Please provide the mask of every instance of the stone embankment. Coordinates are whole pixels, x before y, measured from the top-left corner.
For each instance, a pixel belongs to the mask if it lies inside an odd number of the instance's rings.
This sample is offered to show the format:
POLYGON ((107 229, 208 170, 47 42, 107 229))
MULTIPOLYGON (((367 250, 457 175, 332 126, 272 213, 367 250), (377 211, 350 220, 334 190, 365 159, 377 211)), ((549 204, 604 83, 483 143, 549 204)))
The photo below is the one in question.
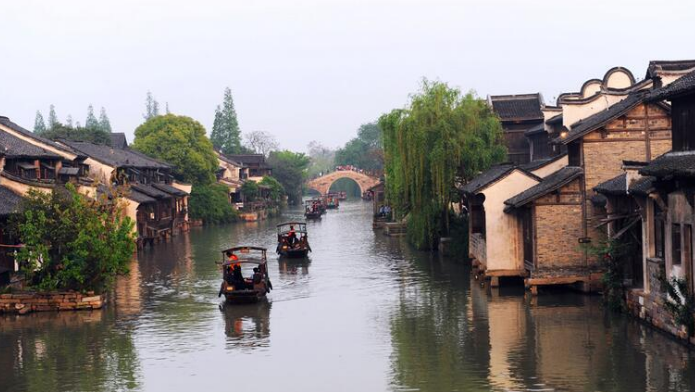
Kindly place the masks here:
POLYGON ((32 312, 51 311, 78 310, 87 310, 100 309, 106 301, 105 295, 95 295, 93 291, 85 294, 74 292, 49 292, 45 293, 29 292, 19 292, 8 294, 0 294, 0 313, 13 313, 24 314, 32 312))

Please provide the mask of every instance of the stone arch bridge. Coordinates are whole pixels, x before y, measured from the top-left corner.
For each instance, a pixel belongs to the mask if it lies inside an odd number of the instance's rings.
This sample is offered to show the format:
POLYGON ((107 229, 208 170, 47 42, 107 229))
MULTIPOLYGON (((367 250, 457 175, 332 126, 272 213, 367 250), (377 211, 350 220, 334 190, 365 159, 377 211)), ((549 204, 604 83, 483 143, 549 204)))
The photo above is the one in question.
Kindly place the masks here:
POLYGON ((341 171, 335 171, 314 179, 307 182, 307 187, 316 191, 323 195, 327 194, 335 181, 342 178, 349 178, 355 181, 358 185, 362 193, 373 186, 379 184, 379 178, 374 177, 361 173, 349 170, 345 170, 341 171))

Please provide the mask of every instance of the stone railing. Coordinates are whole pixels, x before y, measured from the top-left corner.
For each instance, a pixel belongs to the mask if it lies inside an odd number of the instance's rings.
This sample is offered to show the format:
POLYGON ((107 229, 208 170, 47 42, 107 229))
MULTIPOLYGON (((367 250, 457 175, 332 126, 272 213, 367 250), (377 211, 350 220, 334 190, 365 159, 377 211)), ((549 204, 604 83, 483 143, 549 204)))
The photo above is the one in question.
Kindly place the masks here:
POLYGON ((19 292, 8 294, 0 294, 0 313, 14 313, 25 314, 34 311, 38 312, 43 311, 78 310, 87 310, 100 309, 106 301, 105 295, 95 295, 93 291, 85 294, 74 292, 49 292, 45 293, 29 292, 19 292))
POLYGON ((473 233, 470 237, 469 245, 470 249, 469 250, 470 256, 475 259, 484 265, 486 265, 486 241, 480 233, 473 233))

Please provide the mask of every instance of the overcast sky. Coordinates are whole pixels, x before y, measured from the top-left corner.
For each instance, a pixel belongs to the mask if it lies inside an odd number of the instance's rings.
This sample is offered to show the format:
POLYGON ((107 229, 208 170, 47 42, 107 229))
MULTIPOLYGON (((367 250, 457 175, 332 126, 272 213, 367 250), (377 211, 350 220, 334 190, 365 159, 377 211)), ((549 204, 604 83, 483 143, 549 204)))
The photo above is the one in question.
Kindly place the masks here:
POLYGON ((54 104, 61 121, 69 114, 84 124, 87 106, 105 107, 115 131, 125 132, 132 142, 134 129, 142 122, 146 92, 150 89, 162 106, 168 101, 172 113, 194 117, 210 131, 216 105, 220 104, 225 86, 231 87, 242 131, 264 130, 275 135, 284 149, 303 150, 312 139, 336 148, 354 136, 359 125, 377 119, 381 114, 404 105, 423 77, 444 81, 463 90, 475 89, 479 95, 541 92, 550 104, 560 92, 575 91, 589 78, 602 77, 606 70, 617 65, 626 66, 639 78, 643 78, 649 59, 695 59, 695 1, 591 0, 574 1, 466 0, 235 0, 10 1, 0 0, 2 18, 0 37, 0 113, 32 130, 37 109, 47 117, 49 104, 54 104))

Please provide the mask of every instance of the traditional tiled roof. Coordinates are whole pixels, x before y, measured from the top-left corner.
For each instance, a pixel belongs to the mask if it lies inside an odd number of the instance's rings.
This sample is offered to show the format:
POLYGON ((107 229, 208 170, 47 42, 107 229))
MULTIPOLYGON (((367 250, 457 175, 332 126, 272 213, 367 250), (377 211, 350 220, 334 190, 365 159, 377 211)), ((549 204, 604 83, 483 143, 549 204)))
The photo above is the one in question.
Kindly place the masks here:
POLYGON ((166 199, 171 198, 172 195, 166 192, 154 187, 150 184, 131 184, 130 189, 136 191, 156 199, 166 199))
POLYGON ((629 94, 626 98, 602 111, 594 114, 577 122, 572 125, 570 130, 565 137, 559 137, 553 140, 553 142, 566 144, 579 138, 605 125, 609 122, 625 114, 638 105, 644 102, 648 93, 645 91, 640 91, 629 94))
POLYGON ((681 177, 695 177, 695 151, 689 151, 685 152, 670 152, 660 156, 655 159, 646 166, 639 170, 640 174, 659 178, 668 176, 681 177))
POLYGON ((228 163, 232 165, 240 167, 244 167, 243 163, 239 162, 241 161, 236 161, 220 153, 218 153, 218 158, 224 162, 228 163))
POLYGON ((613 178, 599 184, 592 189, 598 193, 612 195, 625 195, 627 192, 627 173, 623 173, 613 178))
POLYGON ((547 158, 539 159, 520 165, 519 167, 527 171, 531 172, 541 168, 560 159, 564 158, 567 154, 563 152, 562 154, 552 157, 547 158))
POLYGON ((561 169, 545 178, 538 184, 505 201, 505 204, 509 206, 504 210, 521 207, 534 200, 560 188, 582 175, 583 171, 581 168, 569 166, 561 169))
POLYGON ((174 187, 168 184, 162 183, 152 183, 151 186, 159 190, 167 193, 171 195, 176 196, 182 197, 188 195, 188 193, 184 191, 174 187))
POLYGON ((545 124, 542 122, 525 131, 524 133, 526 136, 530 136, 535 134, 542 133, 546 132, 545 128, 545 124))
POLYGON ((477 176, 468 183, 462 186, 460 190, 465 193, 476 193, 511 172, 516 168, 513 164, 503 164, 499 165, 493 166, 491 168, 477 176))
POLYGON ((67 148, 49 139, 40 136, 26 129, 11 121, 8 117, 0 116, 0 123, 16 132, 52 147, 59 150, 74 154, 74 152, 67 148))
POLYGON ((650 101, 670 99, 683 95, 691 94, 695 94, 695 70, 681 77, 670 84, 664 87, 654 90, 650 93, 648 98, 650 101))
POLYGON ((654 60, 649 62, 649 65, 646 74, 645 78, 652 78, 658 76, 659 71, 675 72, 682 71, 686 71, 695 68, 695 60, 654 60))
POLYGON ((508 95, 490 96, 489 99, 494 112, 499 116, 502 121, 512 121, 531 120, 544 119, 541 109, 542 101, 540 94, 536 93, 537 94, 508 95))
POLYGON ((654 189, 654 184, 655 178, 650 176, 644 176, 639 179, 635 181, 630 185, 629 189, 629 193, 632 194, 644 196, 648 196, 650 192, 654 189))
POLYGON ((131 188, 131 189, 128 195, 128 198, 141 204, 151 203, 155 203, 156 199, 149 196, 145 194, 131 188))
POLYGON ((59 175, 64 175, 75 176, 79 174, 79 170, 81 169, 74 167, 62 167, 58 172, 59 175))
POLYGON ((62 159, 62 157, 54 153, 37 146, 15 136, 7 132, 0 130, 0 144, 3 148, 3 154, 8 158, 29 158, 62 159))
POLYGON ((117 149, 109 146, 96 144, 87 142, 65 141, 60 141, 69 147, 105 164, 115 167, 125 167, 155 169, 169 169, 169 165, 158 161, 143 154, 128 148, 124 149, 117 149))
POLYGON ((111 141, 110 145, 114 148, 123 149, 128 147, 128 144, 124 133, 111 133, 110 135, 111 141))
POLYGON ((554 116, 547 120, 546 119, 546 123, 550 124, 561 123, 563 119, 563 114, 561 113, 554 116))
POLYGON ((3 186, 0 186, 0 217, 6 217, 10 215, 15 213, 20 212, 21 207, 22 197, 11 190, 3 186))
POLYGON ((267 167, 266 163, 265 156, 261 154, 231 154, 227 155, 224 155, 224 157, 231 161, 238 162, 245 166, 256 167, 264 168, 267 167))

